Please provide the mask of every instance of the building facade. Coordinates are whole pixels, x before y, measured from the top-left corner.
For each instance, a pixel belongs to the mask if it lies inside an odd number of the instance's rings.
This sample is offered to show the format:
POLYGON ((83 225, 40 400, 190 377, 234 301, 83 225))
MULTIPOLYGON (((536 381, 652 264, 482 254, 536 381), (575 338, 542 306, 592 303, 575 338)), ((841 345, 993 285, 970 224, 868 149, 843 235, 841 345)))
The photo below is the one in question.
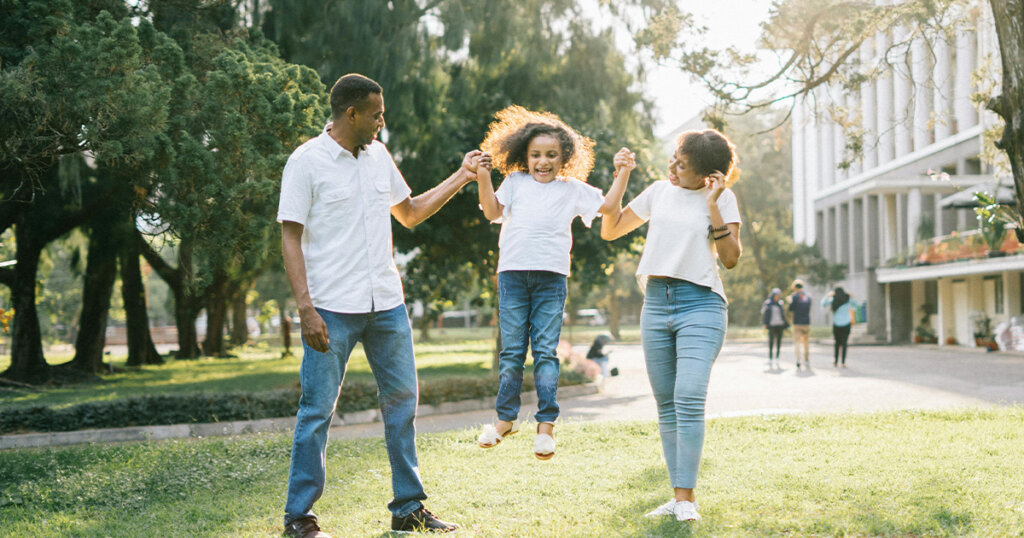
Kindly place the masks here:
POLYGON ((1021 314, 1024 272, 1024 255, 1018 254, 1015 239, 990 257, 980 245, 975 211, 952 194, 990 189, 1000 180, 981 158, 983 132, 995 119, 988 113, 981 113, 971 100, 980 66, 991 58, 994 63, 987 76, 998 77, 998 48, 990 13, 979 13, 970 24, 956 31, 954 40, 936 43, 914 42, 908 47, 891 47, 906 40, 907 32, 899 27, 877 35, 859 50, 862 64, 885 66, 881 56, 889 51, 890 63, 879 76, 851 93, 836 86, 820 87, 799 101, 793 112, 793 205, 795 241, 818 246, 825 259, 848 266, 846 280, 836 283, 867 303, 867 325, 856 329, 886 342, 936 341, 939 345, 975 345, 975 335, 988 320, 989 331, 1021 314), (864 131, 862 154, 847 167, 841 166, 849 136, 842 123, 858 124, 864 131), (904 51, 893 62, 892 50, 904 51))

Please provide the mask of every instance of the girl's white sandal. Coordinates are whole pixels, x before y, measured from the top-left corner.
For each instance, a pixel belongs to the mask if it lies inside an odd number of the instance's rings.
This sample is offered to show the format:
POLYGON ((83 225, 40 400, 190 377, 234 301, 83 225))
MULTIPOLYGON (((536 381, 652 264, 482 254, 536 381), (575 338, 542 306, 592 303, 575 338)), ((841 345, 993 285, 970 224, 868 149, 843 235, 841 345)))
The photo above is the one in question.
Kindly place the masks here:
POLYGON ((499 433, 494 425, 490 424, 484 425, 483 430, 478 437, 478 445, 482 448, 492 448, 501 442, 504 438, 519 432, 518 426, 514 421, 509 430, 504 433, 499 433))
POLYGON ((539 432, 535 439, 534 446, 534 453, 535 457, 541 460, 548 460, 553 457, 556 446, 555 441, 551 435, 539 432))

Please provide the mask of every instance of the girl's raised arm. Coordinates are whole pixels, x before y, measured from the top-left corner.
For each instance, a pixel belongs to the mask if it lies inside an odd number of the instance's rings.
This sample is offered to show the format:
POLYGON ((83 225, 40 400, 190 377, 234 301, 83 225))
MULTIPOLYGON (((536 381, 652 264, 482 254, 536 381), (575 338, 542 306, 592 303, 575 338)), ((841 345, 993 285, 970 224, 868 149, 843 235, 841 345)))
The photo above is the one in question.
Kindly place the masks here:
POLYGON ((476 178, 478 186, 479 201, 485 217, 489 221, 493 221, 501 217, 504 207, 498 201, 495 195, 491 179, 491 156, 485 153, 479 159, 476 164, 476 178))
POLYGON ((604 203, 599 210, 602 215, 601 237, 606 240, 613 240, 639 227, 644 222, 630 209, 622 210, 622 201, 631 171, 635 168, 635 154, 623 146, 615 155, 613 161, 615 168, 615 178, 611 187, 605 197, 604 203))

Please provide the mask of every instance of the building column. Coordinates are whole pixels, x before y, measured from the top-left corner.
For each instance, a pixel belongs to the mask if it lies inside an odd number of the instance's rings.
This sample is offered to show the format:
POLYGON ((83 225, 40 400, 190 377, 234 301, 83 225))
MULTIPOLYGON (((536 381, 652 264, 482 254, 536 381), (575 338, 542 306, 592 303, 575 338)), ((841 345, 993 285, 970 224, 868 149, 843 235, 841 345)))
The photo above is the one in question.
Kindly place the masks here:
POLYGON ((799 97, 793 109, 791 136, 792 144, 792 164, 793 224, 793 236, 795 243, 806 243, 806 233, 808 217, 804 210, 805 206, 805 198, 807 190, 804 158, 803 102, 799 97))
MULTIPOLYGON (((861 118, 864 133, 862 142, 863 146, 861 171, 866 172, 876 167, 877 163, 877 153, 874 148, 874 141, 878 135, 875 85, 874 81, 869 80, 862 83, 860 88, 861 118)), ((859 52, 862 65, 872 65, 874 61, 874 41, 867 38, 862 44, 859 52)))
POLYGON ((944 210, 940 204, 943 195, 937 193, 934 197, 933 227, 932 234, 933 237, 944 235, 944 210))
MULTIPOLYGON (((804 182, 806 189, 803 212, 807 215, 814 215, 814 201, 813 193, 820 191, 822 183, 820 176, 819 158, 820 150, 819 146, 818 127, 812 110, 809 105, 804 111, 808 113, 804 120, 804 149, 805 173, 804 182)), ((818 236, 818 232, 813 227, 813 223, 809 222, 805 238, 806 244, 813 244, 818 236)), ((810 105, 806 100, 805 104, 810 105)))
MULTIPOLYGON (((913 126, 911 120, 913 115, 912 108, 912 96, 910 75, 907 71, 906 56, 903 61, 898 62, 894 70, 894 109, 896 113, 893 118, 894 124, 894 142, 895 146, 894 157, 899 158, 913 152, 912 135, 913 126)), ((894 40, 898 43, 907 40, 908 30, 901 26, 894 30, 894 40)))
MULTIPOLYGON (((839 164, 843 159, 845 151, 845 134, 841 124, 833 119, 832 123, 833 129, 833 137, 832 144, 833 150, 832 171, 835 182, 840 182, 848 178, 849 169, 839 169, 839 164)), ((843 110, 848 106, 848 100, 844 91, 841 88, 833 87, 833 94, 835 98, 834 102, 836 109, 843 110)))
POLYGON ((892 258, 898 254, 898 223, 897 202, 895 194, 882 194, 883 204, 881 208, 882 214, 882 243, 883 249, 881 255, 881 261, 883 262, 892 258))
POLYGON ((912 128, 913 142, 913 150, 918 151, 931 144, 931 132, 929 126, 930 116, 933 103, 933 93, 930 78, 932 63, 926 42, 919 38, 913 41, 911 52, 912 77, 913 81, 914 103, 912 128))
POLYGON ((916 244, 918 239, 918 230, 921 224, 922 210, 922 194, 920 188, 914 188, 908 193, 907 206, 907 232, 906 237, 908 249, 914 252, 913 248, 916 244))
MULTIPOLYGON (((826 188, 835 184, 834 135, 834 123, 828 110, 826 105, 825 109, 819 111, 818 116, 818 130, 820 143, 819 148, 820 159, 819 164, 820 188, 826 188)), ((818 102, 823 103, 828 102, 829 98, 825 90, 818 91, 818 102)))
MULTIPOLYGON (((877 164, 882 165, 892 160, 894 155, 893 118, 894 114, 893 91, 893 72, 887 69, 881 72, 876 82, 876 117, 877 139, 876 151, 877 155, 877 164)), ((889 35, 879 32, 876 36, 876 61, 883 61, 882 57, 888 48, 889 44, 889 35)))
POLYGON ((956 63, 953 107, 957 125, 957 132, 962 132, 977 124, 977 112, 970 98, 972 91, 972 83, 971 79, 976 63, 976 36, 974 32, 968 29, 958 29, 956 40, 956 63))
POLYGON ((933 73, 933 117, 935 138, 936 142, 952 136, 952 126, 951 103, 953 96, 953 78, 951 74, 951 66, 952 60, 949 46, 945 40, 939 39, 932 43, 935 62, 933 73))
POLYGON ((867 268, 875 266, 872 254, 872 248, 878 242, 877 231, 872 228, 877 228, 878 217, 877 214, 877 199, 869 195, 862 196, 862 210, 863 212, 860 224, 862 241, 861 245, 862 249, 862 254, 863 266, 867 268))
POLYGON ((851 261, 849 269, 853 272, 859 272, 863 270, 865 266, 862 258, 865 235, 858 230, 858 223, 866 219, 864 214, 865 210, 862 198, 852 198, 849 203, 850 210, 848 216, 848 221, 844 223, 846 230, 846 240, 848 245, 849 255, 851 261))

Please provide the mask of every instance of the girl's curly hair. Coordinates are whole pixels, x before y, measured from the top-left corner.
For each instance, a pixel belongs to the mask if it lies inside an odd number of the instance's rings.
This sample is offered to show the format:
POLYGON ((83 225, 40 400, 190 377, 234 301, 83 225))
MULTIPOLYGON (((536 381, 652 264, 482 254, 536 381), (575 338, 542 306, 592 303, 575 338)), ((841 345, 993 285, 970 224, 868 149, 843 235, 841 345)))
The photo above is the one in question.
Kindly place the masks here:
POLYGON ((494 168, 506 175, 514 171, 528 171, 527 150, 531 140, 540 135, 551 135, 560 142, 563 164, 559 176, 572 177, 585 181, 593 167, 594 159, 593 149, 595 141, 579 134, 553 114, 532 111, 517 105, 512 105, 494 114, 497 120, 491 124, 480 149, 491 155, 494 168))

